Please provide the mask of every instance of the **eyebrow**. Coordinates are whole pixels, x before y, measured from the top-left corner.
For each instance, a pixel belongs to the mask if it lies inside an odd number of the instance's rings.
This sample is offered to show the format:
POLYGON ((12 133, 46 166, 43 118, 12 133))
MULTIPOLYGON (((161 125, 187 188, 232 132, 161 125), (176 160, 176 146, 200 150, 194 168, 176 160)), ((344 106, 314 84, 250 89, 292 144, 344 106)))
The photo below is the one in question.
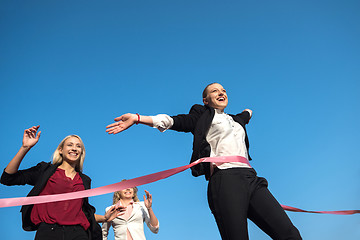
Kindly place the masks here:
POLYGON ((81 145, 81 143, 75 143, 71 141, 67 142, 67 144, 72 144, 81 145))
POLYGON ((223 90, 227 91, 223 88, 220 88, 216 87, 211 89, 208 91, 219 90, 223 90))

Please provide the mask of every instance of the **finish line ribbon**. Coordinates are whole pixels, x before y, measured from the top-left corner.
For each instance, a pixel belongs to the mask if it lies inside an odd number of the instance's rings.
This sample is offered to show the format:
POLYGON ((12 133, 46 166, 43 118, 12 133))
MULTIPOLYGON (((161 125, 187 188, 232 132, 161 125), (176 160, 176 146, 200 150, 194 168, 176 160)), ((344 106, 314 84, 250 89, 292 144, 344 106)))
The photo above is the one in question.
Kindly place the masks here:
MULTIPOLYGON (((224 157, 216 157, 202 158, 190 164, 175 168, 170 169, 147 175, 100 187, 86 190, 68 193, 48 195, 24 197, 12 198, 8 198, 0 199, 0 208, 16 206, 36 204, 68 200, 96 196, 114 192, 119 191, 124 189, 143 185, 164 179, 176 174, 184 171, 202 162, 224 163, 227 162, 239 162, 244 163, 250 166, 249 162, 246 158, 239 156, 228 156, 224 157)), ((360 213, 360 210, 331 211, 308 211, 283 205, 282 204, 283 209, 289 211, 299 212, 318 213, 337 214, 346 215, 360 213)))
POLYGON ((358 213, 360 213, 360 210, 350 210, 332 211, 312 211, 304 210, 297 208, 292 207, 284 205, 281 205, 283 209, 287 211, 298 212, 310 213, 327 214, 345 215, 350 215, 358 213))

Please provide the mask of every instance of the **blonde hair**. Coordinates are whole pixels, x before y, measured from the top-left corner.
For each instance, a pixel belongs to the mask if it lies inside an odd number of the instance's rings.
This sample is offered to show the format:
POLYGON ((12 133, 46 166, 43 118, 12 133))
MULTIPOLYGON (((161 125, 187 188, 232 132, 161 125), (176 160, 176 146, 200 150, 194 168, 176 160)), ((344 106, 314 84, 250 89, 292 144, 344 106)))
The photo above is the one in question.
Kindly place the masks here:
MULTIPOLYGON (((121 198, 120 191, 116 191, 115 193, 114 191, 113 198, 113 204, 116 204, 121 198)), ((132 188, 134 193, 133 200, 134 202, 138 202, 140 201, 137 195, 138 189, 137 187, 134 187, 132 188)), ((124 179, 120 182, 126 181, 126 179, 124 179)))
POLYGON ((81 153, 80 158, 75 167, 75 170, 79 172, 82 172, 83 168, 83 165, 85 157, 85 149, 84 144, 81 138, 77 135, 68 135, 62 140, 53 154, 53 164, 60 164, 63 162, 63 158, 59 151, 61 149, 63 149, 64 145, 66 140, 72 137, 75 137, 79 139, 81 143, 81 149, 82 149, 81 153))

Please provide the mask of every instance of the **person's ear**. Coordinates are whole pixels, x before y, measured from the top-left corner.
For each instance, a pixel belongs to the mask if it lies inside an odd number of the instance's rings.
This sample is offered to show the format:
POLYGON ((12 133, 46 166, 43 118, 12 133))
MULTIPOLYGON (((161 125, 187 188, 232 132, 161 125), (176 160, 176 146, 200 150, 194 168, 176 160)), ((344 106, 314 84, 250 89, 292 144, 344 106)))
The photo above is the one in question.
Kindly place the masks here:
POLYGON ((60 147, 59 150, 58 150, 60 155, 62 155, 63 151, 62 147, 61 149, 60 147))
POLYGON ((206 106, 208 103, 207 98, 203 98, 203 102, 206 106))

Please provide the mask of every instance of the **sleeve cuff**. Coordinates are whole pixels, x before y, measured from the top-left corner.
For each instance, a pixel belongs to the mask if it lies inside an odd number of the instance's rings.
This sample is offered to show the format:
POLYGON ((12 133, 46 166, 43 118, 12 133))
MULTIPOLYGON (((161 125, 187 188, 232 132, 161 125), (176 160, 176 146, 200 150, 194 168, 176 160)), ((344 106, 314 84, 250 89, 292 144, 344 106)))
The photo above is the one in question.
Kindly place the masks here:
POLYGON ((153 127, 158 129, 161 132, 163 132, 167 130, 173 126, 174 122, 173 117, 172 119, 169 115, 163 114, 158 114, 160 115, 152 116, 151 116, 153 123, 153 127))

